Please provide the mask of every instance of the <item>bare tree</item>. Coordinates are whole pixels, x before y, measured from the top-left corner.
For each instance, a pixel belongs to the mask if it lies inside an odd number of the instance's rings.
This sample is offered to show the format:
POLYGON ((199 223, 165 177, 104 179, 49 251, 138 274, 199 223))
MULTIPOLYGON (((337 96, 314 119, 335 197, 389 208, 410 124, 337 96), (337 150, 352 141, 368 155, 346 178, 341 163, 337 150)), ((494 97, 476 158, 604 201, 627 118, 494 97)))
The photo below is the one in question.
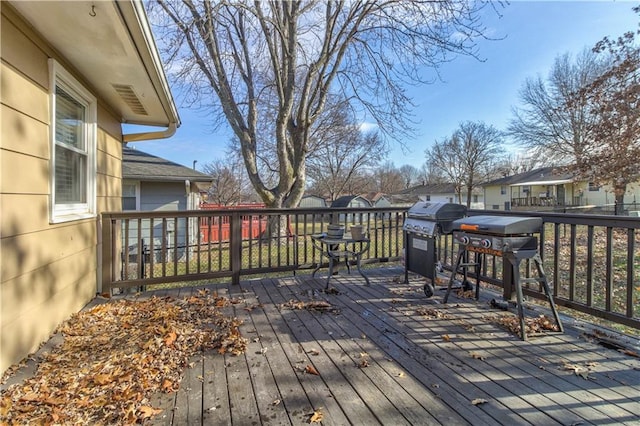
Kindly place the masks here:
POLYGON ((518 174, 527 172, 543 166, 545 161, 538 156, 526 154, 509 154, 496 164, 496 167, 493 174, 493 178, 496 178, 518 174))
POLYGON ((221 205, 231 205, 240 203, 250 198, 251 186, 247 179, 242 166, 242 160, 229 154, 225 159, 219 159, 203 165, 202 171, 212 177, 212 184, 208 193, 208 197, 213 203, 221 205))
MULTIPOLYGON (((640 157, 640 45, 636 44, 636 36, 640 36, 640 24, 635 33, 630 31, 615 39, 605 38, 595 46, 594 52, 606 55, 611 66, 581 90, 577 91, 575 96, 569 104, 587 102, 589 112, 593 118, 589 124, 590 138, 584 150, 577 155, 573 170, 577 175, 598 183, 610 183, 614 189, 616 208, 616 214, 622 214, 624 207, 624 197, 628 184, 640 180, 640 167, 638 161, 640 157)), ((640 7, 634 7, 634 12, 640 14, 640 7)))
POLYGON ((456 54, 475 54, 475 39, 486 31, 478 19, 480 10, 493 3, 457 1, 410 1, 406 0, 337 2, 329 1, 264 1, 156 0, 157 8, 149 9, 162 43, 161 47, 171 74, 187 91, 186 101, 195 106, 210 107, 221 123, 226 122, 233 131, 240 146, 249 179, 262 200, 270 207, 291 207, 297 205, 305 189, 310 137, 331 93, 342 93, 359 112, 373 118, 385 135, 402 135, 411 131, 408 115, 412 103, 405 90, 407 84, 424 82, 419 71, 426 65, 436 67, 456 54), (270 143, 277 154, 275 163, 268 164, 277 177, 273 183, 267 183, 261 174, 260 159, 263 143, 270 143))
POLYGON ((387 161, 375 169, 370 182, 375 183, 375 187, 373 188, 373 192, 381 192, 387 194, 391 194, 399 192, 405 188, 405 181, 399 169, 391 162, 387 161))
POLYGON ((431 163, 427 160, 422 166, 420 170, 420 185, 439 184, 446 183, 447 179, 443 176, 442 172, 438 169, 431 163))
POLYGON ((310 149, 307 159, 307 174, 314 192, 328 196, 332 201, 350 191, 362 186, 364 180, 360 179, 371 167, 377 164, 386 156, 387 146, 377 132, 362 133, 347 102, 336 97, 329 97, 329 104, 318 121, 309 140, 310 149))
POLYGON ((420 179, 420 171, 415 167, 409 164, 405 164, 399 168, 399 172, 402 177, 404 184, 404 189, 407 189, 419 183, 420 179))
POLYGON ((574 94, 594 80, 604 69, 604 63, 590 50, 584 50, 575 60, 567 53, 556 58, 550 73, 546 80, 539 76, 526 80, 520 92, 520 97, 523 107, 513 109, 514 116, 508 127, 508 134, 525 147, 536 157, 545 159, 547 163, 562 164, 570 164, 583 155, 591 137, 590 133, 593 128, 594 117, 589 111, 586 99, 573 100, 574 94))
POLYGON ((427 161, 453 184, 460 203, 462 202, 462 190, 466 188, 467 207, 470 207, 473 190, 493 172, 497 163, 501 160, 502 151, 502 133, 493 127, 480 122, 463 122, 459 127, 450 137, 436 143, 431 149, 426 151, 427 161))

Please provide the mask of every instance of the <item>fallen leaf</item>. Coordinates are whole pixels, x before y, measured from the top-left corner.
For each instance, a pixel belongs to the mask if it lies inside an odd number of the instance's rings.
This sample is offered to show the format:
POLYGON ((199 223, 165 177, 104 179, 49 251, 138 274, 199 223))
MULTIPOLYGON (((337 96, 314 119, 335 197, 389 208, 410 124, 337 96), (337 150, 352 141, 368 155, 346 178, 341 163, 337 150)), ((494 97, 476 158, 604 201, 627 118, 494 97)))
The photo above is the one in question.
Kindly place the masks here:
POLYGON ((399 372, 397 375, 397 377, 402 378, 403 378, 407 375, 403 372, 399 372))
POLYGON ((176 333, 172 331, 166 336, 165 337, 164 341, 166 346, 172 347, 175 342, 177 338, 177 334, 176 333))
POLYGON ((96 384, 101 385, 105 385, 111 383, 114 379, 110 376, 112 375, 104 374, 96 374, 98 375, 94 376, 93 381, 96 384))
POLYGON ((281 402, 281 400, 279 399, 274 400, 271 404, 271 405, 276 406, 280 404, 281 402))
POLYGON ((484 399, 480 398, 476 398, 471 401, 471 403, 475 406, 487 403, 488 401, 484 399))
POLYGON ((311 414, 309 419, 309 423, 317 423, 321 422, 323 418, 323 414, 318 410, 317 410, 312 414, 311 414))
POLYGON ((162 412, 163 411, 162 409, 158 409, 148 406, 142 406, 138 408, 139 413, 140 411, 140 416, 142 419, 146 419, 156 415, 162 412))
POLYGON ((320 375, 318 371, 316 370, 314 366, 310 365, 307 365, 304 371, 307 373, 315 375, 320 375))
POLYGON ((164 379, 162 382, 161 387, 162 391, 166 392, 164 393, 169 393, 173 391, 173 382, 167 379, 164 379))
POLYGON ((321 353, 316 349, 312 349, 308 351, 307 352, 307 353, 312 355, 315 356, 317 356, 321 353))
POLYGON ((364 359, 359 363, 359 367, 362 368, 364 368, 369 366, 369 362, 365 359, 364 359))
POLYGON ((477 353, 473 352, 470 352, 470 354, 473 359, 484 360, 485 358, 481 355, 477 353))
POLYGON ((446 342, 450 342, 451 340, 450 336, 447 334, 441 336, 444 341, 446 342))

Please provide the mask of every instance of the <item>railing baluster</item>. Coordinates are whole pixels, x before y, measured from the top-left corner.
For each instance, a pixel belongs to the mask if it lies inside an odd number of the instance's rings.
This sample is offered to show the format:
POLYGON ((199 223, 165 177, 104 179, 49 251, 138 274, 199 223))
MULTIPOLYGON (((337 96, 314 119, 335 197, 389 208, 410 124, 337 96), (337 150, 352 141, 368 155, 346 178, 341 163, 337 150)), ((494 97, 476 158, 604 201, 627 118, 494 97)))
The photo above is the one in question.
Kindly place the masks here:
POLYGON ((575 301, 576 291, 575 285, 576 279, 576 225, 571 223, 570 230, 570 244, 569 267, 569 301, 575 301))
POLYGON ((592 308, 593 304, 593 262, 592 262, 594 251, 593 252, 594 238, 594 226, 587 226, 587 252, 586 287, 587 285, 586 294, 586 305, 592 308))
POLYGON ((606 277, 605 281, 606 285, 605 293, 605 309, 607 312, 611 312, 613 293, 613 227, 607 227, 606 230, 606 277))
POLYGON ((627 229, 627 277, 626 308, 626 315, 629 319, 634 317, 634 290, 639 283, 636 282, 635 277, 635 233, 633 229, 627 229))

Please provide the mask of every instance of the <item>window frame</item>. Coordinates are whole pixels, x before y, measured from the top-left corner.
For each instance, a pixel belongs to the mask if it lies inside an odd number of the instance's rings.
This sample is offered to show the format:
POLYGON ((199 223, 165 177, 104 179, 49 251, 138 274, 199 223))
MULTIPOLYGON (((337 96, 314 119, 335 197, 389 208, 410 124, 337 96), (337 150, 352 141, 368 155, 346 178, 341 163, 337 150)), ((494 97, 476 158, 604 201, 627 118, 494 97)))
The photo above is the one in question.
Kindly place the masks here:
MULTIPOLYGON (((140 181, 130 180, 124 180, 123 178, 122 185, 122 192, 121 196, 122 200, 122 211, 140 211, 140 206, 141 202, 140 197, 140 181), (135 203, 136 205, 135 210, 124 210, 124 200, 125 196, 124 191, 124 185, 131 185, 135 187, 135 203)), ((132 198, 131 196, 126 198, 132 198)))
POLYGON ((59 223, 95 217, 97 213, 96 209, 97 161, 97 100, 76 78, 54 59, 49 58, 49 67, 50 84, 49 89, 50 115, 50 193, 49 210, 51 223, 59 223), (84 117, 82 134, 84 149, 73 149, 78 153, 86 157, 86 170, 84 174, 84 192, 85 202, 75 203, 56 203, 56 150, 58 146, 64 146, 56 141, 56 91, 58 87, 65 91, 75 101, 84 107, 84 117))
POLYGON ((593 182, 588 182, 587 184, 587 188, 588 192, 599 192, 601 187, 601 186, 593 182))

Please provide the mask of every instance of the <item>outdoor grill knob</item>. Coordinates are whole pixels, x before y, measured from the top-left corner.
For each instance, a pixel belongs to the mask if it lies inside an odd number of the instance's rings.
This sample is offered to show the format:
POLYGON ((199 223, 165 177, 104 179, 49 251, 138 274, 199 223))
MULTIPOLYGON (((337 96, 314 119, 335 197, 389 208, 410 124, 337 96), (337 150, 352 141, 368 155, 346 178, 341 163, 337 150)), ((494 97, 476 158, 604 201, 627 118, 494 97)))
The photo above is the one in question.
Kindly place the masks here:
POLYGON ((480 243, 482 247, 487 248, 491 247, 491 241, 488 239, 482 239, 480 243))
POLYGON ((460 237, 460 242, 464 245, 468 245, 470 242, 470 240, 468 236, 464 236, 460 237))

